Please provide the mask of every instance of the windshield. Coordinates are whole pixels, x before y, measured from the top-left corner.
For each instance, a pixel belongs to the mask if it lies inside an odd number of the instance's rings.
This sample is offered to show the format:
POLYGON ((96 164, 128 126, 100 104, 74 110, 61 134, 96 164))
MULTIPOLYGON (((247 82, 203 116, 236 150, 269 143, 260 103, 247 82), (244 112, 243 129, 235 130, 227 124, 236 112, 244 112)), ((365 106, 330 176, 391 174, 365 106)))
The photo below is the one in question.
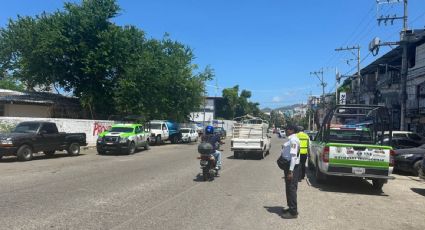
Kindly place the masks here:
POLYGON ((124 133, 133 132, 133 128, 129 127, 112 127, 110 131, 109 129, 109 132, 122 132, 124 133))
POLYGON ((21 123, 11 132, 16 133, 36 133, 40 125, 39 123, 21 123))
POLYGON ((415 133, 409 133, 408 136, 410 139, 417 141, 421 141, 422 139, 423 138, 419 135, 415 133))
POLYGON ((366 129, 360 130, 347 130, 335 129, 331 129, 329 135, 329 140, 330 142, 343 143, 360 143, 373 144, 373 139, 370 131, 366 129))
POLYGON ((188 129, 181 129, 181 133, 189 133, 190 130, 188 129))
POLYGON ((150 126, 151 129, 161 130, 161 124, 153 123, 151 123, 150 126))

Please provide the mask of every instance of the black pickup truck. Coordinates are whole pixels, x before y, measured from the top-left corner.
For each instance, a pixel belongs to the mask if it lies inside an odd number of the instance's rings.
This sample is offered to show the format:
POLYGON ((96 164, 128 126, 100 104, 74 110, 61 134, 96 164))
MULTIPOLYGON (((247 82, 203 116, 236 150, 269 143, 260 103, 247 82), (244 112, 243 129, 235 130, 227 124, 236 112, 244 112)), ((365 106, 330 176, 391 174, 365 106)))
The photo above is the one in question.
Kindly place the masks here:
POLYGON ((55 123, 51 122, 36 122, 25 122, 19 123, 11 133, 4 134, 0 134, 0 157, 12 155, 16 155, 20 161, 27 161, 32 159, 34 153, 42 151, 45 155, 50 156, 54 155, 55 151, 59 150, 60 151, 66 150, 69 155, 78 155, 80 152, 80 146, 86 146, 86 133, 65 133, 59 132, 55 123))

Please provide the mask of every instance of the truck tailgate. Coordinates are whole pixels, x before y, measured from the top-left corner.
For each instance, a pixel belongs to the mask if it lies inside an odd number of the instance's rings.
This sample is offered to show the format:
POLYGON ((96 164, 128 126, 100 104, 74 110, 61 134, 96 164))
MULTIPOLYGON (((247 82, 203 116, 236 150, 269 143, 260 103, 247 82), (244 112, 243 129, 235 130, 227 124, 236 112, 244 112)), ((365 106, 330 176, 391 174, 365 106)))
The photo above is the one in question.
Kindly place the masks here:
POLYGON ((254 149, 261 150, 263 147, 264 143, 262 139, 232 139, 232 149, 254 149))
POLYGON ((390 170, 390 155, 391 147, 384 146, 368 145, 339 144, 333 144, 331 143, 326 145, 329 149, 329 165, 328 172, 341 173, 349 173, 357 175, 378 175, 387 176, 391 173, 390 170))

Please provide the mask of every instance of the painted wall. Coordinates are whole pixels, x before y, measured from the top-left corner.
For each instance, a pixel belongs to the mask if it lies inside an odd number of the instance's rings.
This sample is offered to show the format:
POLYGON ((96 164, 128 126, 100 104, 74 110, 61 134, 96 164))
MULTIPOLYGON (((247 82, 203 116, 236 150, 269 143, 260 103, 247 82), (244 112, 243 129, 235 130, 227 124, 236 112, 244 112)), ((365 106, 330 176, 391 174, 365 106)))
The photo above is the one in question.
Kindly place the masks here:
POLYGON ((29 117, 27 116, 33 117, 37 117, 44 118, 51 117, 51 111, 50 106, 44 105, 30 105, 10 104, 5 104, 5 111, 4 116, 13 117, 29 117))
POLYGON ((0 123, 4 125, 15 125, 21 122, 26 121, 41 121, 39 120, 46 121, 55 122, 60 132, 75 133, 79 132, 86 133, 86 139, 89 146, 95 146, 98 135, 102 132, 110 128, 116 121, 102 120, 89 120, 71 119, 49 118, 44 118, 22 117, 0 117, 0 123))

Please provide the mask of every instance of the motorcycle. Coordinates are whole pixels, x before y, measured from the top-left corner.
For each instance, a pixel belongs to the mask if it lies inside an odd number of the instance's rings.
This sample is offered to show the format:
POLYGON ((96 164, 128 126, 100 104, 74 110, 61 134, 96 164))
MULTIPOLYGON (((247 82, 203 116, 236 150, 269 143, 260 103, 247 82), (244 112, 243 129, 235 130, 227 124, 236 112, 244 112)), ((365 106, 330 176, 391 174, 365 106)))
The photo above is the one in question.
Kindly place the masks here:
POLYGON ((218 175, 218 171, 214 168, 216 168, 216 160, 214 156, 212 155, 214 151, 212 145, 209 143, 204 142, 198 145, 198 151, 201 155, 197 158, 200 159, 200 163, 202 171, 202 176, 204 181, 213 180, 214 180, 214 177, 218 175))

